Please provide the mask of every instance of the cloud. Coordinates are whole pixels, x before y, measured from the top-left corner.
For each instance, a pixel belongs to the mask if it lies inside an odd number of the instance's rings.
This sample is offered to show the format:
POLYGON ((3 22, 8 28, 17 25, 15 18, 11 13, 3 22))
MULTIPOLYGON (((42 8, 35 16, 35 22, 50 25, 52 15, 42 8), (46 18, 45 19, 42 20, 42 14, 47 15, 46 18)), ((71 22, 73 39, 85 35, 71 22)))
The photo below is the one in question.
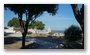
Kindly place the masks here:
POLYGON ((42 21, 48 21, 46 22, 53 21, 65 21, 72 20, 72 18, 64 17, 58 14, 54 16, 48 15, 50 14, 46 14, 42 16, 36 19, 42 21))
POLYGON ((59 30, 63 30, 67 28, 68 27, 73 24, 78 25, 77 23, 79 23, 75 20, 74 16, 73 18, 69 17, 66 17, 60 14, 58 14, 54 16, 52 16, 46 13, 44 13, 44 14, 36 19, 37 20, 42 21, 45 25, 46 28, 50 27, 49 26, 53 29, 55 30, 55 29, 59 30))

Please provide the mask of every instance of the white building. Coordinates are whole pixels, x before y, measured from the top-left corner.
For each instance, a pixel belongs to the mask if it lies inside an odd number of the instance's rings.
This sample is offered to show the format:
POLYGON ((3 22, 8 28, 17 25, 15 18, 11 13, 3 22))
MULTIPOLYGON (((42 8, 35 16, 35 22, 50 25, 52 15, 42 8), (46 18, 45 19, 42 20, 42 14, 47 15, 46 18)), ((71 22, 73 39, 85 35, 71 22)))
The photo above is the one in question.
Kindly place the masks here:
POLYGON ((47 32, 49 32, 47 33, 51 32, 51 28, 49 27, 47 32))
POLYGON ((53 36, 55 36, 59 37, 64 36, 64 33, 54 33, 53 36))
MULTIPOLYGON (((50 27, 49 26, 48 30, 42 30, 32 29, 28 29, 28 32, 36 33, 43 34, 49 34, 47 33, 52 32, 50 27)), ((7 29, 4 29, 4 34, 9 33, 21 33, 19 29, 17 29, 18 31, 17 30, 16 32, 14 27, 11 27, 7 29)), ((58 36, 56 37, 64 36, 64 34, 62 33, 54 33, 53 36, 58 36)))
POLYGON ((11 27, 7 29, 4 29, 4 32, 7 33, 15 33, 14 27, 11 27))
MULTIPOLYGON (((50 32, 51 32, 51 28, 49 26, 48 30, 37 30, 36 28, 34 29, 28 29, 28 32, 37 33, 42 34, 46 34, 50 32)), ((4 32, 7 33, 20 33, 20 31, 21 30, 17 29, 19 31, 16 31, 16 28, 12 27, 11 27, 7 29, 4 29, 4 32)))
POLYGON ((35 30, 33 29, 28 29, 28 33, 29 32, 35 33, 35 30))

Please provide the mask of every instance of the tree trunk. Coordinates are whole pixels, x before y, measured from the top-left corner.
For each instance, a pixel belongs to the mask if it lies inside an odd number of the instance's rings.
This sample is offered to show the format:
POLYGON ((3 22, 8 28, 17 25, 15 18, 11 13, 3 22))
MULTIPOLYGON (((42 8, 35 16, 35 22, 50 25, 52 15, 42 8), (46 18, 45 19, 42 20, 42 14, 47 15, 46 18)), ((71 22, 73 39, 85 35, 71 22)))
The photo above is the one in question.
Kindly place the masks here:
POLYGON ((82 30, 83 35, 82 36, 83 40, 82 41, 82 48, 84 48, 84 4, 83 4, 81 9, 80 10, 79 12, 78 5, 76 4, 71 4, 71 5, 75 18, 78 22, 79 23, 82 30))
POLYGON ((22 49, 25 49, 25 40, 26 34, 24 32, 22 35, 22 49))
POLYGON ((83 38, 82 43, 82 47, 84 50, 84 24, 85 23, 81 24, 81 28, 83 33, 82 38, 83 38))
POLYGON ((20 27, 22 35, 22 49, 25 49, 25 39, 27 31, 26 33, 24 29, 24 24, 22 18, 22 13, 18 13, 18 17, 21 29, 20 27))
POLYGON ((26 22, 26 27, 25 25, 24 33, 22 35, 22 49, 25 49, 25 39, 28 29, 28 24, 30 23, 26 22))

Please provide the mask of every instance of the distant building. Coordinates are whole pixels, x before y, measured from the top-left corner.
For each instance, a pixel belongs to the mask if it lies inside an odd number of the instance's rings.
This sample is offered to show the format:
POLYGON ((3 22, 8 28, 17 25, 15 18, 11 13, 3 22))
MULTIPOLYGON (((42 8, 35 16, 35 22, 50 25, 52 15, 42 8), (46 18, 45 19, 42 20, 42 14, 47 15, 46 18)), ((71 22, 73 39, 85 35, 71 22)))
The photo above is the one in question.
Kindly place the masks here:
POLYGON ((49 26, 48 31, 48 33, 51 32, 51 28, 49 26))
POLYGON ((7 29, 4 29, 4 32, 7 33, 15 33, 14 27, 11 27, 7 29))
POLYGON ((53 36, 62 37, 64 36, 64 33, 54 33, 53 36))
POLYGON ((37 33, 35 31, 37 30, 32 29, 28 29, 28 32, 37 33))
POLYGON ((49 27, 48 30, 46 30, 44 29, 44 30, 38 30, 36 28, 31 30, 29 29, 29 31, 31 31, 32 33, 39 33, 39 34, 48 34, 49 32, 51 32, 51 28, 49 27), (32 31, 33 31, 33 32, 32 31))
MULTIPOLYGON (((28 29, 28 32, 36 33, 41 34, 47 34, 51 32, 52 32, 50 27, 46 30, 37 30, 36 28, 34 29, 28 29)), ((9 33, 21 33, 20 29, 12 27, 11 27, 7 29, 4 29, 4 34, 9 33)), ((65 35, 62 33, 55 33, 51 36, 54 36, 61 37, 65 35)))
MULTIPOLYGON (((49 34, 47 33, 51 32, 51 28, 49 26, 48 30, 37 30, 36 28, 34 29, 28 29, 28 32, 36 33, 43 34, 49 34)), ((4 29, 4 32, 7 33, 22 33, 20 32, 21 30, 20 29, 12 27, 11 27, 7 29, 4 29)))

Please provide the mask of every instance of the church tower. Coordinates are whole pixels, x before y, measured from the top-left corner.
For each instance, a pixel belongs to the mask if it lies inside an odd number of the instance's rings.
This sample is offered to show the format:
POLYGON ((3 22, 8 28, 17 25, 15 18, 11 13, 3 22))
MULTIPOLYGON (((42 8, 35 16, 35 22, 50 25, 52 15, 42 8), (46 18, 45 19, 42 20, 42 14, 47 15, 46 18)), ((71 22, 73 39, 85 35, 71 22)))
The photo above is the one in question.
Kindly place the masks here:
POLYGON ((51 32, 51 28, 49 26, 48 31, 48 33, 51 32))

